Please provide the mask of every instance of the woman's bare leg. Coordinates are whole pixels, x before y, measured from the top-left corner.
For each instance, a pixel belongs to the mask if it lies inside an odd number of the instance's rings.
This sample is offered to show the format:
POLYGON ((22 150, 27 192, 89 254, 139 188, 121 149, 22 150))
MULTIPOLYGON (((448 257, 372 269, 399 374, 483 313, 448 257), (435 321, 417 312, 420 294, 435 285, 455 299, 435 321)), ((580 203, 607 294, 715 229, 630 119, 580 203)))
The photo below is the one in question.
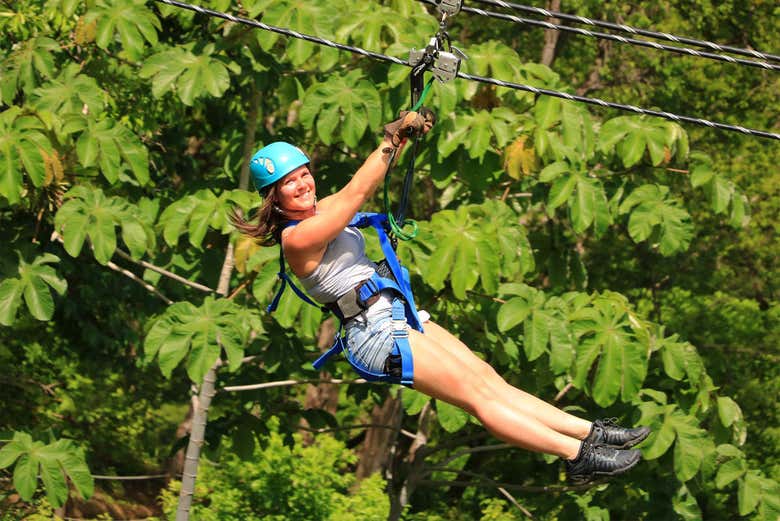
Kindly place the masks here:
POLYGON ((510 385, 488 364, 477 356, 461 341, 445 329, 431 321, 424 323, 425 334, 455 356, 462 364, 470 366, 474 372, 478 373, 487 384, 492 387, 497 394, 509 393, 514 406, 522 409, 526 414, 535 418, 554 430, 580 440, 584 439, 590 432, 591 422, 565 412, 531 394, 510 385))
POLYGON ((482 376, 433 339, 413 330, 409 337, 414 359, 414 389, 459 407, 478 418, 487 429, 496 437, 511 444, 534 451, 552 454, 571 460, 578 455, 581 441, 552 429, 523 409, 512 406, 512 400, 501 394, 509 391, 487 383, 482 376))

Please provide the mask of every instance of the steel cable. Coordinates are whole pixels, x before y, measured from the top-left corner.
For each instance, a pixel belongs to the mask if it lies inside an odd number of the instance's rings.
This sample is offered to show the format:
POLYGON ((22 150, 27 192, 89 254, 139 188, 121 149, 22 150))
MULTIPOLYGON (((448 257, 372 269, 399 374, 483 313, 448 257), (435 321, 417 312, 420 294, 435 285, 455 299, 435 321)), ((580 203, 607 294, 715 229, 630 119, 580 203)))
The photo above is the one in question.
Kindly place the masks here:
MULTIPOLYGON (((715 122, 704 119, 678 115, 662 111, 644 109, 631 105, 622 104, 560 92, 502 80, 459 72, 457 76, 464 79, 519 90, 605 107, 647 115, 660 117, 677 122, 685 122, 707 127, 730 131, 734 131, 753 136, 780 140, 780 134, 733 125, 715 122)), ((262 23, 255 20, 247 19, 174 0, 154 0, 158 2, 167 4, 238 23, 286 35, 380 60, 411 67, 408 61, 359 48, 338 43, 325 39, 262 23)))
POLYGON ((714 51, 749 56, 762 60, 780 62, 780 56, 759 51, 718 44, 713 42, 642 29, 615 23, 590 19, 582 16, 563 13, 540 8, 507 2, 500 0, 474 0, 474 1, 494 6, 536 14, 552 18, 556 18, 609 29, 652 38, 659 39, 710 49, 714 51))
MULTIPOLYGON (((583 28, 560 25, 545 21, 519 17, 514 15, 494 12, 481 9, 463 6, 461 11, 483 16, 510 21, 520 24, 542 27, 546 29, 578 34, 584 36, 613 41, 631 45, 649 48, 702 58, 704 58, 736 64, 761 68, 769 70, 780 71, 780 65, 771 64, 763 61, 748 60, 689 48, 666 45, 651 41, 628 38, 624 36, 588 30, 583 28)), ((436 6, 433 0, 417 0, 424 3, 436 6)))
POLYGON ((740 132, 749 135, 780 140, 780 134, 747 128, 737 125, 733 125, 715 122, 704 119, 678 115, 662 111, 645 109, 631 105, 610 102, 595 98, 591 98, 505 81, 492 78, 477 76, 459 72, 458 77, 474 81, 530 92, 541 95, 545 95, 573 101, 580 102, 637 113, 637 114, 655 116, 678 122, 685 122, 717 129, 740 132))

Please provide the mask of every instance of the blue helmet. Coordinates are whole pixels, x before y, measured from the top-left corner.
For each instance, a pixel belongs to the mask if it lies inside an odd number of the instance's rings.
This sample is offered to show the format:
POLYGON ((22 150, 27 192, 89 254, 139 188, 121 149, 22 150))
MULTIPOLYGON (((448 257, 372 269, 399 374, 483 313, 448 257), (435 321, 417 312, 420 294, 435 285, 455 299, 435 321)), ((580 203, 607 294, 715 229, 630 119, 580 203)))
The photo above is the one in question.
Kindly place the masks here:
POLYGON ((254 154, 250 161, 250 169, 256 189, 260 191, 274 183, 299 167, 310 163, 309 158, 297 147, 286 142, 274 142, 264 147, 254 154))

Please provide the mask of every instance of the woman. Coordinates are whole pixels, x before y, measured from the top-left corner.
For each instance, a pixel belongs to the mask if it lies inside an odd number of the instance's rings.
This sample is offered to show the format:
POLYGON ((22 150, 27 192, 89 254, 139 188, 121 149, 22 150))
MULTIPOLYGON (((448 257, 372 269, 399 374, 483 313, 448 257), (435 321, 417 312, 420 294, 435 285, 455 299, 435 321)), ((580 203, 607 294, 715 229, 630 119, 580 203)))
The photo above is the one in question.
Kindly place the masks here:
MULTIPOLYGON (((256 185, 265 198, 256 226, 234 215, 234 222, 241 231, 258 239, 265 245, 280 243, 290 268, 314 299, 330 306, 374 274, 376 265, 365 256, 362 234, 347 226, 363 204, 369 200, 384 178, 391 152, 400 149, 408 135, 429 131, 435 121, 431 112, 421 108, 420 113, 410 112, 385 127, 385 139, 340 191, 317 202, 315 192, 315 181, 310 170, 308 156, 291 144, 280 142, 270 144, 256 153, 249 165, 256 185)), ((408 340, 413 360, 413 385, 416 390, 459 407, 476 417, 497 438, 521 448, 557 455, 565 459, 568 477, 575 483, 585 482, 599 475, 615 475, 627 471, 639 461, 641 452, 630 448, 645 439, 650 432, 647 427, 622 428, 610 420, 590 422, 567 413, 509 384, 464 344, 421 312, 424 332, 408 328, 408 340)), ((347 347, 351 360, 374 372, 392 372, 395 353, 391 312, 393 300, 399 298, 392 290, 383 290, 367 302, 365 311, 346 320, 347 347)))

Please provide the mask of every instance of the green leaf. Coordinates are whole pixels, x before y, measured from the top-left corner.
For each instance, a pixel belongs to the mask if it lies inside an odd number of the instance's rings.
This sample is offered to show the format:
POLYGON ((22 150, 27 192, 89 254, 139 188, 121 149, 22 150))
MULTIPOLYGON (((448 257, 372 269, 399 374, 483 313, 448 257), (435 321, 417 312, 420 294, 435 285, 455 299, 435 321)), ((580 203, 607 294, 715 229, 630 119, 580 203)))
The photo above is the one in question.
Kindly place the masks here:
POLYGON ((549 333, 548 324, 551 320, 550 315, 540 310, 534 310, 526 319, 524 323, 524 350, 529 361, 535 360, 547 351, 547 346, 549 339, 549 333))
MULTIPOLYGON (((657 459, 667 452, 674 442, 676 437, 676 433, 674 428, 674 424, 669 414, 665 414, 662 418, 661 424, 654 423, 652 427, 652 431, 644 445, 643 453, 643 457, 648 460, 657 459)), ((639 421, 646 421, 644 418, 639 421)))
POLYGON ((300 113, 301 121, 306 128, 316 128, 321 139, 327 143, 336 142, 338 137, 350 147, 356 147, 366 131, 371 129, 374 125, 378 126, 377 116, 381 111, 381 101, 376 87, 367 80, 362 78, 361 70, 353 70, 344 75, 331 76, 326 83, 314 83, 306 92, 302 101, 302 108, 300 113), (340 128, 336 123, 340 121, 340 128), (338 131, 340 136, 335 135, 338 131))
POLYGON ((696 474, 700 467, 708 446, 706 438, 706 432, 699 428, 695 418, 685 415, 677 409, 671 415, 677 438, 674 451, 674 466, 677 477, 684 482, 689 480, 696 474))
POLYGON ((406 414, 413 416, 420 413, 423 408, 431 399, 431 398, 424 394, 409 388, 403 388, 401 393, 402 403, 406 414))
POLYGON ((436 400, 437 419, 444 430, 451 433, 456 432, 464 427, 468 422, 470 415, 460 408, 440 400, 436 400))
POLYGON ((722 463, 718 467, 715 483, 717 488, 722 489, 732 482, 742 477, 747 470, 747 466, 745 460, 740 457, 736 458, 732 458, 722 463))
POLYGON ((148 151, 138 137, 122 124, 107 118, 99 120, 95 120, 92 115, 77 114, 67 117, 64 128, 70 133, 81 132, 77 140, 76 149, 79 160, 85 168, 91 168, 98 167, 101 173, 109 183, 113 184, 117 181, 125 166, 130 168, 139 183, 144 184, 149 180, 148 163, 148 151))
POLYGON ((673 500, 673 506, 675 513, 677 513, 683 521, 698 521, 702 519, 702 513, 695 496, 691 493, 685 485, 682 485, 673 500))
POLYGON ((13 107, 0 114, 0 196, 5 197, 11 205, 18 203, 24 188, 23 179, 23 173, 27 175, 34 186, 41 186, 45 176, 45 168, 46 158, 52 154, 52 146, 47 136, 44 132, 44 125, 40 120, 27 116, 21 116, 18 107, 13 107))
POLYGON ((548 165, 540 172, 539 177, 539 181, 547 183, 553 181, 558 178, 561 174, 565 173, 570 172, 570 167, 568 163, 563 161, 558 161, 548 165))
POLYGON ((734 422, 742 419, 742 413, 737 403, 729 397, 719 396, 717 399, 717 407, 719 416, 722 424, 726 427, 730 427, 734 422))
POLYGON ((239 306, 229 299, 218 299, 208 296, 199 308, 188 302, 180 302, 170 306, 166 310, 157 320, 147 334, 144 344, 145 353, 149 358, 157 356, 161 370, 165 376, 169 377, 175 367, 187 357, 187 372, 193 381, 200 382, 205 374, 214 364, 220 354, 220 348, 224 347, 229 357, 231 370, 236 369, 240 364, 251 328, 260 328, 259 319, 248 309, 239 306))
POLYGON ((500 307, 497 315, 496 320, 499 331, 505 332, 522 323, 530 313, 532 309, 531 304, 522 297, 513 297, 500 307))
POLYGON ((24 299, 31 314, 37 319, 43 321, 47 321, 52 317, 54 309, 54 303, 48 287, 46 283, 38 277, 34 277, 26 282, 24 290, 24 299))
POLYGON ((571 203, 570 210, 572 218, 572 223, 574 231, 578 233, 583 233, 595 220, 599 199, 605 199, 604 191, 599 181, 584 177, 578 176, 577 180, 575 197, 571 203))
POLYGON ((564 203, 569 199, 575 188, 577 186, 578 176, 574 175, 569 175, 562 177, 558 177, 551 186, 547 204, 550 212, 564 203))
POLYGON ((547 96, 540 96, 534 107, 534 117, 538 125, 542 129, 547 129, 551 127, 560 120, 561 100, 558 98, 547 96))
POLYGON ((49 458, 44 452, 45 446, 39 453, 41 457, 39 458, 40 468, 40 476, 45 488, 48 500, 53 505, 62 505, 67 501, 68 495, 68 488, 65 476, 60 469, 59 462, 55 456, 49 458))
POLYGON ((717 213, 725 213, 734 192, 734 188, 732 184, 727 181, 720 176, 714 176, 705 187, 709 194, 713 210, 717 213))
POLYGON ((550 367, 554 374, 561 374, 565 373, 571 368, 575 355, 575 346, 570 332, 565 322, 561 320, 555 319, 550 322, 550 343, 551 347, 550 354, 550 367))
POLYGON ((63 470, 68 476, 80 495, 85 499, 91 497, 94 492, 94 480, 86 463, 84 452, 81 448, 77 448, 70 440, 59 440, 62 450, 58 458, 63 470))
POLYGON ((18 279, 5 279, 0 285, 0 325, 9 326, 14 322, 18 308, 22 300, 24 287, 18 279))
POLYGON ((25 501, 31 500, 34 494, 37 485, 38 469, 38 463, 32 459, 29 454, 23 454, 17 461, 14 471, 13 480, 14 486, 25 501))
POLYGON ((748 471, 739 483, 738 494, 739 515, 743 516, 747 515, 755 510, 761 497, 761 479, 759 474, 755 471, 748 471))
POLYGON ((668 196, 668 188, 657 185, 644 185, 637 188, 620 204, 619 212, 623 214, 631 211, 628 226, 630 236, 636 242, 641 242, 658 236, 659 240, 655 245, 661 254, 667 256, 682 251, 688 247, 693 235, 693 230, 690 217, 687 211, 679 207, 679 202, 668 196))
POLYGON ((703 186, 710 182, 714 175, 714 172, 710 164, 697 164, 691 169, 690 178, 692 186, 695 187, 703 186))
POLYGON ((157 53, 146 60, 139 73, 142 78, 152 78, 153 95, 158 98, 170 91, 175 91, 185 105, 191 106, 197 98, 210 96, 220 98, 230 86, 230 76, 228 71, 235 69, 237 73, 241 71, 236 63, 227 61, 221 57, 213 55, 214 48, 211 44, 204 48, 201 54, 192 53, 193 43, 183 46, 170 48, 157 53))
POLYGON ((99 0, 96 6, 90 9, 85 16, 85 23, 97 22, 96 33, 96 43, 101 49, 106 49, 114 42, 116 35, 121 42, 123 49, 131 60, 137 60, 142 56, 145 41, 153 46, 157 44, 157 30, 161 29, 160 21, 151 10, 146 7, 144 0, 120 0, 109 2, 105 0, 99 0))
POLYGON ((635 131, 628 134, 625 140, 620 143, 617 149, 623 163, 626 168, 630 168, 639 162, 642 158, 646 145, 646 139, 644 134, 637 131, 635 131))
POLYGON ((0 449, 0 469, 6 468, 12 465, 24 452, 24 447, 16 441, 11 441, 1 448, 0 449))
POLYGON ((173 333, 168 336, 159 348, 158 357, 160 368, 165 378, 169 378, 174 368, 185 358, 189 351, 191 335, 180 333, 173 333))

